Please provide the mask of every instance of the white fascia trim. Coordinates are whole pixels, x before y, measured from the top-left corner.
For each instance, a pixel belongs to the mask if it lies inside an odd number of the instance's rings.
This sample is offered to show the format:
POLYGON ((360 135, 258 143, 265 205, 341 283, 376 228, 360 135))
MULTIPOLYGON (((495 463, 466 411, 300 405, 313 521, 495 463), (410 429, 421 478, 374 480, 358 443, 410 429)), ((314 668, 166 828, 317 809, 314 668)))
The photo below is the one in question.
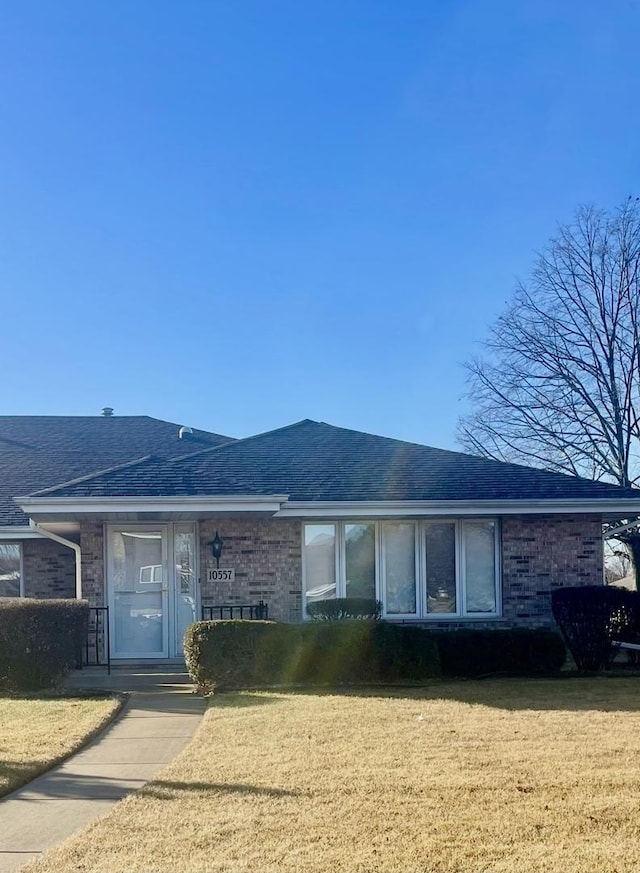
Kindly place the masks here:
POLYGON ((602 513, 625 516, 631 513, 640 513, 640 499, 608 499, 534 500, 431 501, 311 502, 287 502, 280 511, 275 513, 275 517, 318 518, 349 518, 412 516, 424 517, 433 516, 449 516, 453 517, 499 515, 542 514, 579 514, 602 513))
POLYGON ((42 514, 50 515, 132 513, 137 512, 203 512, 207 513, 224 512, 246 512, 277 513, 287 499, 287 495, 256 495, 213 496, 183 497, 30 497, 15 498, 15 502, 30 516, 42 514))
POLYGON ((29 526, 19 525, 15 526, 0 526, 0 541, 11 541, 29 539, 38 539, 45 538, 43 534, 29 526))

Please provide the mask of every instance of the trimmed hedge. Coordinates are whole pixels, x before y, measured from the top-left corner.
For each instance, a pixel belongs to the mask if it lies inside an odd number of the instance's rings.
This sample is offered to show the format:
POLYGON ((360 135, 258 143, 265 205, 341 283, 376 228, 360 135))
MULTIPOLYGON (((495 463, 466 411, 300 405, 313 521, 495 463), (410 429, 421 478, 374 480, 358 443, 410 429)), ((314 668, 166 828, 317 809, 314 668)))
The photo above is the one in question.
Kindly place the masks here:
POLYGON ((566 656, 566 648, 560 635, 553 630, 516 628, 488 630, 473 629, 450 631, 433 631, 437 636, 442 673, 446 676, 472 678, 497 673, 552 673, 562 669, 566 656))
POLYGON ((421 628, 406 627, 374 621, 346 621, 307 623, 298 625, 261 621, 225 621, 198 622, 188 628, 185 637, 185 655, 188 672, 199 688, 206 690, 220 690, 278 685, 337 685, 417 681, 440 676, 439 660, 437 643, 421 628))
POLYGON ((372 598, 347 597, 323 600, 307 604, 307 615, 314 621, 328 621, 358 619, 370 619, 379 620, 382 612, 382 603, 372 598))
POLYGON ((0 688, 12 691, 23 691, 51 687, 58 684, 69 669, 76 664, 87 632, 88 620, 88 602, 75 600, 62 600, 0 599, 0 688))
POLYGON ((381 621, 322 621, 296 625, 262 621, 229 620, 195 623, 185 634, 185 654, 188 671, 198 687, 204 690, 265 687, 277 685, 308 685, 389 684, 420 681, 441 677, 475 677, 495 673, 553 673, 562 667, 567 651, 558 633, 546 630, 464 630, 448 632, 381 621))

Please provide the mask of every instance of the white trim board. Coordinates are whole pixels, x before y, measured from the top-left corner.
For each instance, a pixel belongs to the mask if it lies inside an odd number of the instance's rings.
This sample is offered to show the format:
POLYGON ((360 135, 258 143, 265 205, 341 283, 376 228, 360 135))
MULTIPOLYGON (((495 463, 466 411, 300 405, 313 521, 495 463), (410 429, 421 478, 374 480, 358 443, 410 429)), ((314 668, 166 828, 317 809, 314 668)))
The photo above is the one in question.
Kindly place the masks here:
POLYGON ((275 514, 287 499, 287 495, 268 495, 248 496, 242 495, 222 496, 198 497, 83 497, 32 497, 14 498, 19 505, 29 516, 46 515, 107 515, 116 513, 149 512, 234 513, 238 512, 275 514))
POLYGON ((44 535, 30 526, 18 525, 14 526, 0 526, 0 541, 15 541, 29 539, 47 539, 44 535))
POLYGON ((322 518, 423 517, 434 516, 441 517, 486 516, 532 514, 602 514, 614 517, 627 517, 631 513, 640 513, 640 497, 627 499, 611 498, 556 500, 461 500, 407 501, 331 501, 303 502, 289 501, 286 495, 204 495, 196 497, 29 497, 15 498, 18 504, 29 516, 81 516, 94 515, 107 516, 118 513, 184 512, 213 514, 220 513, 260 513, 282 518, 322 518))
POLYGON ((465 516, 485 516, 533 514, 593 514, 622 515, 640 511, 640 498, 622 501, 618 499, 530 500, 485 500, 411 501, 331 502, 286 502, 274 517, 320 518, 375 517, 419 517, 432 516, 457 518, 465 516))

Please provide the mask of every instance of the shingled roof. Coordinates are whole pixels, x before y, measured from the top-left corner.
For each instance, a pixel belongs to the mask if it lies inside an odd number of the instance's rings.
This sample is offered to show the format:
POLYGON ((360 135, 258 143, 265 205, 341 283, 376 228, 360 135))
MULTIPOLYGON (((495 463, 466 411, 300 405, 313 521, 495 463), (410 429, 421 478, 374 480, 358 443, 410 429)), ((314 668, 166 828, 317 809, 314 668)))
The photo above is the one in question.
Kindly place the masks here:
POLYGON ((123 468, 52 489, 41 496, 62 497, 153 497, 259 495, 286 494, 295 502, 346 501, 565 500, 640 497, 640 491, 565 475, 349 430, 305 419, 293 425, 168 461, 149 458, 123 468))
POLYGON ((146 416, 82 417, 78 416, 0 416, 0 526, 28 524, 28 519, 11 498, 150 455, 161 459, 193 453, 195 449, 225 443, 231 438, 197 429, 185 439, 178 439, 180 425, 146 416))

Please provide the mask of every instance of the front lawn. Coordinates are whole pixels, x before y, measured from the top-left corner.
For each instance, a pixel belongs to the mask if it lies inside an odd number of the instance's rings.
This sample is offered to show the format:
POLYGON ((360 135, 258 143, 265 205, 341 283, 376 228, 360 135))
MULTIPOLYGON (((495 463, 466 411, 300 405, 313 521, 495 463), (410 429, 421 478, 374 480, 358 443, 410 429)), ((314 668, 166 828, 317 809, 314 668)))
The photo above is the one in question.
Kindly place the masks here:
POLYGON ((83 698, 46 696, 17 698, 0 696, 0 796, 8 793, 51 767, 56 762, 66 757, 90 736, 106 724, 122 703, 114 698, 83 698))
POLYGON ((425 689, 372 691, 360 693, 240 693, 214 697, 197 735, 180 757, 137 794, 130 796, 83 833, 45 856, 31 868, 39 873, 102 873, 215 873, 364 873, 368 871, 403 873, 477 873, 484 870, 505 873, 635 873, 640 867, 640 716, 638 679, 499 680, 435 684, 425 689))

